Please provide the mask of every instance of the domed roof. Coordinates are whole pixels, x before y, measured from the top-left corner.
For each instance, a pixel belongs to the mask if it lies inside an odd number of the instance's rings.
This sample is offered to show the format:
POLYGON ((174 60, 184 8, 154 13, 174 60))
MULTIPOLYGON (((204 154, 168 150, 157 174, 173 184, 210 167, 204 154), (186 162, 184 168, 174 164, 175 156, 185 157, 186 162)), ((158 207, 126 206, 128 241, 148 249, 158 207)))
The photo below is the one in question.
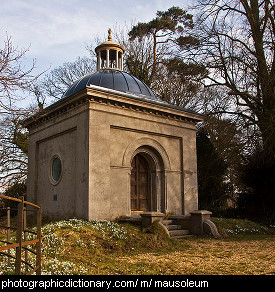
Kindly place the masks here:
POLYGON ((159 100, 154 94, 150 88, 143 82, 137 78, 130 74, 116 69, 101 69, 98 71, 84 76, 78 80, 64 93, 63 98, 69 97, 74 94, 91 85, 94 85, 119 91, 127 93, 131 93, 137 95, 146 96, 144 97, 150 98, 154 100, 159 100))
POLYGON ((104 42, 95 48, 95 52, 98 53, 100 51, 105 49, 106 48, 111 48, 120 50, 123 54, 125 50, 121 45, 120 45, 112 40, 112 33, 111 28, 109 28, 108 33, 108 40, 105 42, 104 42))

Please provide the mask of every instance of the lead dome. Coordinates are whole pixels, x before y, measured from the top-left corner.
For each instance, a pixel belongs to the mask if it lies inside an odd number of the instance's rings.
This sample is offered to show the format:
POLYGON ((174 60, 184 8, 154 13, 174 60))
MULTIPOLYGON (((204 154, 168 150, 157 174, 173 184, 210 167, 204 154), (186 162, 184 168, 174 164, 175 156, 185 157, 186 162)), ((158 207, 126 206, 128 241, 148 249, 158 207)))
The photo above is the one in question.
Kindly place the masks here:
POLYGON ((148 98, 155 100, 159 100, 154 94, 150 88, 143 82, 134 76, 124 71, 123 70, 123 55, 125 50, 123 47, 112 40, 111 29, 108 29, 108 40, 95 48, 95 51, 97 55, 97 72, 88 74, 79 79, 64 93, 63 98, 68 97, 92 85, 98 86, 126 93, 130 93, 148 98))

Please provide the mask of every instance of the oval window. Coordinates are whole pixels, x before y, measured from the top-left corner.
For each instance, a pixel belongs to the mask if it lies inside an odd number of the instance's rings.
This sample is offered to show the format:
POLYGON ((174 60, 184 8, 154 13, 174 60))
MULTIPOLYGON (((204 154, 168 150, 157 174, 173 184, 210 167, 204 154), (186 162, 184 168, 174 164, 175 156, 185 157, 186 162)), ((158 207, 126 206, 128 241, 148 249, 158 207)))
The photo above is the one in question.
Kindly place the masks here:
POLYGON ((61 176, 62 166, 61 161, 59 157, 54 157, 53 161, 52 162, 52 166, 51 173, 52 179, 55 181, 53 182, 57 182, 59 181, 61 176))

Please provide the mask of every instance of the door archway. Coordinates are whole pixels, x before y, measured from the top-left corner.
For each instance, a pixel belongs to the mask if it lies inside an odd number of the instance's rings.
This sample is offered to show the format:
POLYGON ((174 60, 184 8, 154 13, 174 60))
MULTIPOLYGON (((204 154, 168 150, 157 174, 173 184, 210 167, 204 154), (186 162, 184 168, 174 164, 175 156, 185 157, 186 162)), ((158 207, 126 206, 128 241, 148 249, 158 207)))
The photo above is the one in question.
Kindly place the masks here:
POLYGON ((152 190, 151 185, 151 172, 149 163, 146 157, 142 153, 137 153, 132 160, 131 168, 132 166, 131 175, 131 211, 151 211, 152 190))
POLYGON ((139 147, 133 152, 131 161, 130 184, 130 201, 131 211, 148 212, 154 211, 166 213, 166 186, 166 177, 164 165, 162 158, 159 153, 155 149, 150 146, 143 145, 139 147))

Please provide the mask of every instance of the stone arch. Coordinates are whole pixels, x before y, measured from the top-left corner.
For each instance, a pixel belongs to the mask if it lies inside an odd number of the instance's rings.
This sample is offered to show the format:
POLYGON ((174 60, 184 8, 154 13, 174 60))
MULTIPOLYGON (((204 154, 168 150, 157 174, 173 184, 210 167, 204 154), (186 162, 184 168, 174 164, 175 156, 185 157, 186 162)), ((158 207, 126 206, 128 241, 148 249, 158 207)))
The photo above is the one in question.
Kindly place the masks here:
POLYGON ((145 136, 143 137, 138 138, 129 144, 124 153, 123 158, 122 165, 126 167, 130 167, 131 166, 131 162, 134 155, 133 154, 137 151, 141 151, 137 149, 143 149, 143 152, 146 148, 149 149, 154 149, 156 153, 160 156, 163 162, 164 166, 164 170, 170 170, 171 168, 169 156, 163 146, 156 140, 150 137, 145 136))
MULTIPOLYGON (((150 166, 150 176, 151 180, 150 184, 152 189, 151 190, 151 211, 164 212, 166 211, 166 171, 170 170, 170 161, 167 153, 162 145, 157 141, 149 137, 140 137, 129 144, 125 151, 123 158, 123 166, 131 168, 130 175, 131 177, 132 173, 132 161, 137 154, 144 156, 147 160, 150 166)), ((131 193, 131 179, 129 179, 129 189, 131 193)), ((128 197, 132 197, 130 193, 128 197)))

